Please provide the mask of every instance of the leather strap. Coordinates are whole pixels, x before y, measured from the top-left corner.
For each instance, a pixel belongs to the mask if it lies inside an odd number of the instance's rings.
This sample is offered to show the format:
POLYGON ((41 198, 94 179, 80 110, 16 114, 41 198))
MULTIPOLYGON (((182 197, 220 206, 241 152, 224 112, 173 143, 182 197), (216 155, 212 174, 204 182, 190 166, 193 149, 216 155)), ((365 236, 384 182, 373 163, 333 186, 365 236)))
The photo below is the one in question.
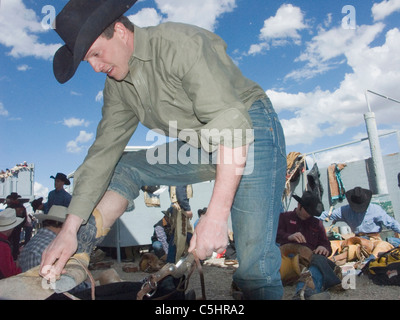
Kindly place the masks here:
POLYGON ((355 235, 358 237, 362 237, 366 236, 370 238, 377 239, 381 239, 379 231, 378 233, 359 233, 355 235))
MULTIPOLYGON (((143 285, 141 289, 137 295, 137 300, 143 300, 144 296, 150 297, 154 295, 158 287, 158 283, 166 277, 170 275, 173 276, 182 272, 176 269, 176 265, 172 264, 167 264, 159 271, 151 275, 143 285)), ((200 278, 202 295, 201 300, 206 300, 205 288, 204 275, 201 263, 194 251, 187 256, 187 260, 191 256, 189 255, 193 255, 193 261, 191 264, 189 272, 187 277, 184 281, 180 282, 175 290, 164 296, 155 298, 154 300, 164 300, 170 296, 174 293, 178 291, 185 291, 188 287, 189 281, 191 276, 196 268, 198 270, 200 278)))
MULTIPOLYGON (((73 256, 69 259, 72 259, 78 262, 80 265, 86 272, 91 282, 91 299, 94 300, 95 300, 95 281, 91 273, 84 263, 79 259, 78 259, 73 256)), ((73 300, 81 300, 68 292, 63 292, 63 294, 73 300)))
MULTIPOLYGON (((137 300, 142 300, 146 296, 150 297, 155 294, 157 290, 159 282, 169 275, 174 276, 175 271, 177 270, 175 264, 167 264, 159 271, 151 275, 143 285, 141 289, 137 295, 137 300)), ((187 278, 183 281, 180 282, 175 290, 164 296, 155 298, 154 300, 164 300, 173 294, 178 291, 184 291, 188 288, 189 280, 195 269, 197 268, 200 278, 202 295, 201 300, 206 300, 205 288, 204 275, 200 260, 198 258, 195 252, 188 254, 193 256, 194 259, 191 265, 187 278)), ((86 272, 91 281, 91 296, 92 300, 95 300, 95 282, 93 277, 91 273, 85 265, 78 259, 70 257, 79 263, 86 272)), ((80 299, 71 294, 67 292, 62 293, 73 300, 80 300, 80 299)))

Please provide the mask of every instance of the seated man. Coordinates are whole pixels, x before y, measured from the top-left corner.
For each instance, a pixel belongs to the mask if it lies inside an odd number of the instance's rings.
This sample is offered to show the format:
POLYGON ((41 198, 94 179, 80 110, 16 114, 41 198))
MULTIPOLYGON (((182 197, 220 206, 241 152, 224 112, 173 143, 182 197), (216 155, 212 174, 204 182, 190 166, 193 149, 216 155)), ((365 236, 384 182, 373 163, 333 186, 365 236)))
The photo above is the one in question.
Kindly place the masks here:
POLYGON ((335 221, 343 221, 347 223, 355 235, 360 237, 364 237, 367 239, 381 239, 379 234, 382 230, 382 225, 396 233, 400 233, 400 224, 395 219, 388 215, 382 207, 376 204, 370 203, 372 197, 372 193, 370 190, 359 187, 354 187, 356 188, 346 191, 346 197, 349 204, 338 208, 332 211, 331 215, 325 211, 318 217, 321 220, 328 218, 335 221))
MULTIPOLYGON (((309 268, 315 288, 306 288, 304 292, 306 299, 329 299, 329 294, 322 292, 336 285, 341 283, 340 279, 334 274, 335 264, 326 258, 331 254, 332 250, 322 222, 315 218, 321 214, 322 208, 322 204, 318 198, 311 191, 305 191, 301 198, 295 195, 292 196, 297 200, 298 204, 294 211, 281 213, 279 220, 277 235, 277 241, 281 246, 288 243, 294 243, 303 245, 311 249, 313 253, 311 257, 309 268)), ((301 291, 306 284, 300 280, 297 285, 296 292, 294 299, 299 298, 301 291)))
POLYGON ((168 253, 169 246, 169 242, 171 238, 171 227, 169 219, 169 215, 171 214, 170 208, 166 211, 161 211, 164 213, 164 217, 160 220, 154 225, 154 232, 152 238, 151 237, 152 243, 152 247, 155 253, 158 258, 166 257, 168 253))
POLYGON ((8 240, 14 229, 20 225, 24 220, 23 218, 17 217, 16 210, 12 208, 6 208, 5 210, 0 212, 0 279, 7 278, 21 273, 21 269, 15 262, 12 255, 11 244, 8 240))
POLYGON ((42 224, 42 226, 28 244, 23 248, 19 257, 19 263, 23 272, 27 271, 39 265, 40 265, 42 254, 46 248, 55 238, 60 231, 65 220, 66 219, 67 209, 66 207, 57 205, 53 205, 50 210, 48 214, 38 214, 35 216, 42 224))

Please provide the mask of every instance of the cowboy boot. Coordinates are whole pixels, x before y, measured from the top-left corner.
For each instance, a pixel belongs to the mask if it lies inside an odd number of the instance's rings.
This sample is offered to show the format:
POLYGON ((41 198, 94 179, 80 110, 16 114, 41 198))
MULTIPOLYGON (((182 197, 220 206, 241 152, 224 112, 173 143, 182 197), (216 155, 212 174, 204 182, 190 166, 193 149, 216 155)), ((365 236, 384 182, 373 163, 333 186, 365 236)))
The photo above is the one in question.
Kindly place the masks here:
POLYGON ((60 279, 57 280, 55 284, 55 293, 60 293, 69 291, 77 286, 87 279, 88 272, 88 268, 91 254, 96 246, 102 242, 111 228, 103 228, 103 220, 100 211, 95 208, 87 223, 81 226, 77 235, 78 247, 77 251, 68 261, 65 267, 66 273, 61 275, 60 279))
POLYGON ((103 220, 100 211, 95 208, 87 223, 81 226, 77 234, 78 246, 77 253, 86 252, 90 256, 96 246, 101 243, 109 232, 110 228, 103 228, 103 220))

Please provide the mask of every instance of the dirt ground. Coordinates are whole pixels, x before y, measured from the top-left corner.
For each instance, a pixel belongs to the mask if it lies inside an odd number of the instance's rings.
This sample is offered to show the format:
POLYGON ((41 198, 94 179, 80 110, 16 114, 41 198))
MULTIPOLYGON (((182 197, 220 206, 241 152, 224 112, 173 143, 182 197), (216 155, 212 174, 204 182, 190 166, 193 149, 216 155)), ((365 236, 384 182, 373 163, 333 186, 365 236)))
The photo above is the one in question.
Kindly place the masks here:
MULTIPOLYGON (((352 274, 345 278, 344 286, 347 288, 339 292, 330 292, 330 300, 400 300, 400 286, 379 286, 374 284, 367 276, 363 274, 359 276, 352 274)), ((237 266, 226 266, 223 259, 214 259, 206 260, 202 266, 204 275, 206 299, 211 301, 214 300, 233 300, 231 292, 231 288, 232 276, 237 266)), ((149 273, 141 272, 124 272, 123 267, 127 265, 134 266, 138 264, 125 262, 118 263, 117 260, 105 259, 110 263, 112 263, 111 267, 117 271, 121 279, 127 281, 141 281, 149 275, 149 273)), ((201 285, 199 273, 196 270, 191 277, 189 283, 189 288, 195 291, 197 298, 201 297, 201 285)), ((285 286, 283 300, 291 300, 295 292, 295 286, 285 286)), ((95 278, 105 269, 92 270, 92 273, 95 278)))

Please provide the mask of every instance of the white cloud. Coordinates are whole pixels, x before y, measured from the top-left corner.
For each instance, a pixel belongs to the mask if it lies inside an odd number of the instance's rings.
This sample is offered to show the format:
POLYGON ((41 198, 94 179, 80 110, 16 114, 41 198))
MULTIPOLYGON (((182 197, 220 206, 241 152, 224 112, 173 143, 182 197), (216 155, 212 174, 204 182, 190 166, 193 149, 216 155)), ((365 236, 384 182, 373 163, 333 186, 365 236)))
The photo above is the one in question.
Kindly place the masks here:
POLYGON ((290 38, 296 41, 300 39, 298 31, 306 28, 307 27, 304 23, 304 18, 300 8, 294 6, 290 4, 284 4, 277 10, 276 15, 264 21, 264 25, 261 30, 260 39, 264 40, 275 39, 281 39, 290 38))
MULTIPOLYGON (((332 59, 340 57, 349 69, 336 89, 324 90, 317 88, 311 92, 288 93, 271 90, 267 91, 278 112, 285 110, 294 113, 294 118, 282 119, 288 146, 300 143, 311 144, 319 137, 330 137, 344 133, 347 129, 363 125, 364 121, 363 115, 368 111, 365 93, 367 89, 400 100, 398 85, 400 81, 400 30, 396 28, 389 30, 385 35, 383 44, 375 46, 371 44, 382 32, 384 26, 380 23, 369 26, 361 26, 356 30, 345 30, 348 34, 338 28, 327 31, 322 30, 308 45, 307 49, 301 59, 308 62, 302 72, 310 71, 310 75, 314 76, 313 71, 318 69, 322 65, 332 68, 332 59)), ((368 95, 372 110, 375 114, 378 126, 397 128, 400 115, 400 109, 398 104, 376 96, 368 95)))
POLYGON ((388 16, 395 12, 399 12, 400 10, 400 0, 386 0, 379 3, 374 3, 374 4, 372 8, 372 13, 374 21, 379 21, 384 19, 388 16))
POLYGON ((304 16, 300 9, 290 4, 283 4, 276 12, 275 16, 269 18, 264 21, 264 25, 260 32, 259 36, 261 43, 252 45, 247 54, 257 54, 269 49, 270 45, 275 46, 283 46, 290 43, 299 44, 301 43, 301 37, 298 31, 308 28, 304 21, 304 16))
POLYGON ((70 153, 78 153, 85 149, 86 147, 85 143, 86 143, 93 139, 94 135, 93 133, 89 133, 85 131, 80 131, 79 135, 78 136, 75 140, 72 140, 67 143, 67 152, 70 153))
POLYGON ((4 106, 2 102, 0 102, 0 116, 8 116, 9 114, 9 113, 4 106))
POLYGON ((31 56, 44 59, 51 59, 60 45, 58 44, 49 44, 41 43, 37 35, 46 31, 42 26, 35 12, 31 9, 27 9, 22 0, 13 0, 11 1, 1 1, 0 28, 0 44, 11 48, 9 54, 16 58, 31 56))
POLYGON ((248 52, 249 55, 253 55, 261 53, 265 50, 268 50, 270 46, 266 43, 262 43, 260 44, 252 44, 249 49, 248 52))
POLYGON ((236 6, 236 0, 191 0, 190 2, 185 0, 155 0, 157 8, 160 12, 153 8, 145 8, 133 15, 129 15, 129 19, 139 26, 142 27, 159 25, 162 22, 170 21, 187 23, 199 26, 212 31, 217 27, 217 18, 227 12, 232 12, 236 6))
POLYGON ((160 12, 160 15, 153 9, 143 9, 138 13, 129 18, 140 26, 158 25, 160 22, 171 21, 187 23, 199 26, 212 31, 217 27, 217 18, 223 14, 228 12, 232 12, 236 6, 236 0, 193 0, 189 1, 185 0, 155 0, 157 7, 160 12))
POLYGON ((31 69, 28 65, 24 64, 23 65, 19 65, 17 68, 18 71, 27 71, 27 70, 31 69))
POLYGON ((156 10, 153 8, 144 8, 137 13, 128 17, 132 22, 140 27, 155 26, 161 23, 162 19, 162 16, 158 14, 156 10))
POLYGON ((77 142, 81 143, 85 143, 89 141, 93 138, 93 133, 89 133, 85 131, 80 131, 79 135, 76 140, 77 142))
POLYGON ((320 29, 319 33, 308 43, 306 49, 295 61, 298 62, 304 62, 307 64, 302 68, 295 70, 286 76, 286 80, 291 78, 298 80, 308 79, 320 74, 325 73, 338 65, 346 62, 344 58, 346 56, 347 58, 355 52, 361 52, 365 49, 368 49, 368 45, 381 33, 384 27, 383 23, 379 23, 371 26, 364 25, 359 27, 355 30, 351 29, 345 29, 341 27, 336 27, 329 30, 320 29))
POLYGON ((96 103, 97 102, 101 102, 103 99, 103 91, 99 91, 95 98, 96 103))
POLYGON ((49 191, 49 189, 41 184, 35 181, 34 184, 34 194, 36 198, 37 198, 43 197, 44 199, 43 203, 44 202, 46 201, 49 191))
POLYGON ((88 127, 90 123, 90 122, 83 119, 80 119, 72 117, 73 118, 65 119, 63 120, 63 124, 68 127, 70 128, 73 127, 81 126, 88 127))

